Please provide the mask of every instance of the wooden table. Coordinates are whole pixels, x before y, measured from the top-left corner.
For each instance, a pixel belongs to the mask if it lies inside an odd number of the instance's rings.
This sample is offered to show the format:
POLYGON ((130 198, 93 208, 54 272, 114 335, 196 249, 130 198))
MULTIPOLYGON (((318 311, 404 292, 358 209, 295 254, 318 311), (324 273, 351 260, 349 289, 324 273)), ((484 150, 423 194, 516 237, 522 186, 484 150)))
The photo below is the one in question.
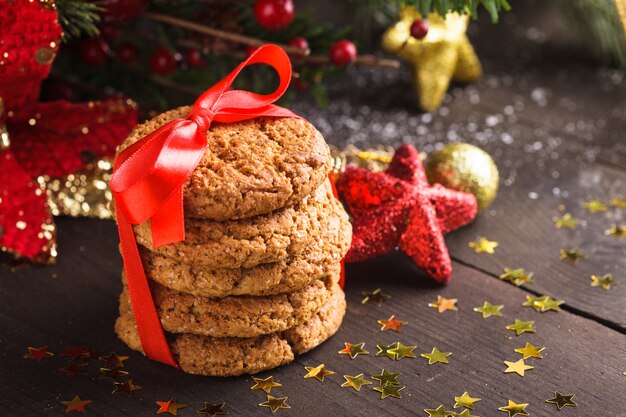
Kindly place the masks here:
MULTIPOLYGON (((333 88, 330 108, 319 111, 306 102, 294 107, 324 130, 330 143, 341 145, 350 140, 361 145, 409 141, 428 151, 450 138, 481 144, 496 160, 503 176, 498 200, 471 225, 446 237, 454 262, 453 282, 445 287, 437 286, 400 254, 348 267, 347 278, 348 314, 339 333, 320 347, 284 367, 266 373, 284 385, 271 395, 288 397, 289 410, 278 410, 278 415, 325 416, 426 415, 423 410, 443 405, 449 410, 464 391, 482 399, 471 413, 482 416, 507 415, 497 410, 510 400, 527 404, 530 416, 624 416, 626 383, 626 242, 603 234, 612 223, 624 224, 626 209, 612 208, 602 214, 588 214, 579 203, 593 197, 606 201, 614 195, 626 196, 626 87, 623 71, 599 70, 526 38, 522 22, 514 26, 487 27, 472 35, 488 75, 478 83, 463 89, 455 87, 443 108, 431 116, 414 113, 407 72, 377 78, 376 71, 358 72, 368 87, 357 92, 348 81, 333 88), (359 392, 340 387, 344 374, 374 376, 384 369, 401 373, 402 399, 384 399, 368 385, 359 392), (523 377, 504 373, 504 362, 521 358, 514 350, 528 342, 545 347, 544 358, 526 360, 535 367, 523 377), (395 361, 375 356, 376 345, 397 342, 417 346, 418 358, 395 361), (561 312, 538 313, 522 305, 528 295, 545 295, 565 300, 561 312), (497 279, 505 267, 526 269, 535 273, 535 281, 519 288, 497 279), (567 211, 584 220, 576 230, 556 230, 552 218, 567 211), (481 236, 500 242, 495 254, 475 254, 467 243, 481 236), (376 322, 393 314, 409 322, 400 333, 381 332, 376 322), (435 347, 452 353, 449 364, 430 365, 418 355, 435 347), (608 290, 590 287, 590 275, 612 273, 622 284, 608 290), (380 288, 393 297, 379 307, 361 303, 362 292, 380 288), (323 363, 335 373, 322 382, 303 378, 306 367, 323 363), (516 319, 535 321, 536 333, 517 336, 504 328, 516 319), (363 343, 370 354, 353 359, 337 354, 344 342, 363 343), (578 406, 560 410, 545 402, 556 391, 572 395, 578 406), (472 310, 486 301, 504 305, 503 317, 484 318, 472 310), (458 310, 441 314, 427 305, 439 296, 458 299, 458 310), (579 247, 588 257, 575 265, 559 260, 559 249, 579 247), (514 38, 515 48, 504 48, 506 42, 493 34, 503 33, 514 38), (385 120, 393 123, 391 133, 385 130, 385 120)), ((0 266, 0 408, 3 416, 62 415, 64 408, 59 402, 77 396, 94 402, 86 408, 89 415, 110 416, 155 415, 158 401, 176 400, 189 405, 178 414, 192 416, 205 402, 226 402, 224 409, 234 416, 268 415, 270 411, 257 405, 266 399, 261 391, 250 391, 251 377, 219 379, 186 375, 143 358, 118 341, 112 329, 117 312, 121 264, 115 227, 110 220, 58 219, 59 257, 55 267, 0 266), (112 393, 112 381, 98 378, 98 360, 89 365, 88 374, 70 378, 57 370, 69 362, 59 355, 67 346, 83 346, 131 356, 125 365, 135 383, 144 388, 129 397, 112 393), (39 362, 22 358, 28 346, 48 345, 55 356, 39 362)))

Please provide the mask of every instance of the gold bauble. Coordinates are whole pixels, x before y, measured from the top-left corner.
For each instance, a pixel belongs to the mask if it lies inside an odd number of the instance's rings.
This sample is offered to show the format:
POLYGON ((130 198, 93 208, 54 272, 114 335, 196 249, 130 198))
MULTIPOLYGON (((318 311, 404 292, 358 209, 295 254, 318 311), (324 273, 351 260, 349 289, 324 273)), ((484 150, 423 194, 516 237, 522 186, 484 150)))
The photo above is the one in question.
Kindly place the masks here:
POLYGON ((465 143, 454 143, 446 146, 429 156, 426 163, 426 171, 430 183, 439 183, 449 188, 474 194, 477 200, 479 210, 483 210, 489 206, 496 196, 499 184, 499 175, 497 167, 490 155, 479 147, 465 143))

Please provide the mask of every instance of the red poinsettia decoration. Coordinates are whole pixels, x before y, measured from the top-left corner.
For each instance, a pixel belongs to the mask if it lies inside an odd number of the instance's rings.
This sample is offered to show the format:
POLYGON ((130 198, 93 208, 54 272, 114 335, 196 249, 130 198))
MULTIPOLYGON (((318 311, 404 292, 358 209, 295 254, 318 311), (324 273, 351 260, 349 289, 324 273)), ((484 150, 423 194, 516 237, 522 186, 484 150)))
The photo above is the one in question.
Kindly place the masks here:
POLYGON ((450 257, 444 240, 443 235, 473 221, 477 212, 477 203, 474 195, 449 189, 437 184, 429 185, 419 153, 413 146, 405 144, 398 148, 388 168, 383 172, 374 172, 361 168, 348 165, 336 184, 339 193, 353 218, 353 240, 351 248, 344 259, 348 262, 355 262, 392 252, 397 247, 408 255, 416 264, 437 281, 444 283, 449 281, 452 270, 450 257))
POLYGON ((37 262, 48 263, 53 261, 55 256, 55 225, 49 210, 45 191, 35 180, 39 175, 58 176, 67 175, 81 168, 87 159, 114 155, 116 145, 126 137, 137 121, 137 113, 132 104, 122 99, 112 99, 101 102, 73 103, 62 101, 43 103, 38 101, 41 81, 47 77, 59 46, 62 34, 53 0, 16 0, 0 8, 0 119, 0 249, 37 262))

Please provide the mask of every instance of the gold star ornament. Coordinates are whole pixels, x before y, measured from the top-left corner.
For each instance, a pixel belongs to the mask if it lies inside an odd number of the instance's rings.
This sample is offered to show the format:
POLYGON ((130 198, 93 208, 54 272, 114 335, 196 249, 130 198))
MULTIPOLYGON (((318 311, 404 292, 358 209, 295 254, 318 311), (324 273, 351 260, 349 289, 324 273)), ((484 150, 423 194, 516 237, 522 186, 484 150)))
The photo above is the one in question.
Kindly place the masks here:
POLYGON ((133 384, 132 379, 130 379, 126 381, 122 383, 123 382, 113 382, 114 388, 115 389, 111 392, 114 393, 123 393, 129 396, 130 397, 132 393, 133 392, 141 389, 142 387, 133 384))
POLYGON ((624 196, 613 196, 608 204, 612 207, 617 208, 626 208, 626 197, 624 196))
POLYGON ((456 299, 448 299, 443 297, 439 295, 437 298, 437 301, 428 304, 429 307, 436 308, 439 313, 442 313, 448 310, 457 310, 456 304, 458 300, 456 299))
POLYGON ((571 400, 576 395, 574 394, 564 395, 556 391, 554 397, 546 400, 546 403, 550 403, 556 405, 557 409, 560 410, 566 406, 577 406, 577 404, 571 400))
POLYGON ((517 336, 527 332, 530 333, 535 333, 536 331, 534 327, 534 321, 522 321, 516 318, 514 324, 506 326, 506 330, 511 330, 515 332, 517 336))
POLYGON ((366 380, 363 373, 355 376, 344 375, 345 382, 340 387, 352 388, 357 391, 360 391, 363 385, 369 385, 373 382, 366 380))
POLYGON ((259 378, 253 377, 255 384, 249 389, 254 390, 263 390, 266 394, 270 393, 272 388, 279 387, 283 385, 273 380, 273 376, 270 376, 266 378, 259 378))
POLYGON ((502 316, 501 309, 505 306, 501 305, 493 305, 485 300, 483 306, 479 307, 475 307, 473 310, 482 314, 482 317, 485 319, 492 316, 502 316))
POLYGON ((468 22, 468 17, 452 13, 442 17, 437 14, 428 15, 429 30, 427 35, 422 39, 416 39, 410 35, 410 27, 415 20, 423 18, 415 8, 406 6, 400 10, 400 20, 394 24, 382 35, 382 47, 385 51, 396 55, 401 59, 409 63, 412 68, 414 85, 420 108, 426 111, 432 111, 438 108, 442 102, 451 80, 467 83, 475 81, 481 77, 482 71, 480 63, 466 34, 468 22))
POLYGON ((498 410, 508 413, 509 417, 512 417, 516 415, 528 416, 529 414, 525 410, 529 403, 521 403, 519 404, 511 400, 508 400, 508 405, 503 407, 498 408, 498 410))
POLYGON ((526 365, 524 359, 519 359, 517 362, 505 361, 504 362, 507 367, 503 373, 515 373, 522 377, 525 375, 525 371, 534 369, 534 366, 526 365))
POLYGON ((565 213, 562 217, 554 217, 553 220, 557 229, 565 228, 570 230, 574 230, 577 227, 581 220, 572 216, 571 213, 565 213))
POLYGON ((561 248, 559 252, 560 256, 560 260, 563 261, 567 261, 571 262, 575 264, 581 259, 585 259, 585 255, 579 250, 575 248, 574 248, 570 250, 562 249, 561 248))
POLYGON ((596 213, 601 213, 606 212, 608 208, 607 204, 601 201, 596 199, 592 199, 592 200, 585 202, 581 202, 581 207, 585 208, 588 212, 593 214, 596 213))
POLYGON ((522 268, 513 269, 505 267, 503 273, 499 277, 501 280, 509 282, 516 286, 521 286, 522 284, 529 283, 533 282, 533 273, 529 272, 522 268))
POLYGON ((622 225, 612 224, 610 228, 606 230, 605 231, 605 235, 615 237, 616 239, 620 239, 624 237, 626 237, 626 225, 622 225))
POLYGON ((484 237, 480 237, 477 241, 469 242, 468 245, 471 248, 477 253, 481 253, 494 254, 495 250, 498 246, 498 242, 488 240, 484 237))
POLYGON ((85 407, 94 401, 88 400, 81 400, 77 394, 71 401, 61 401, 62 405, 66 406, 65 413, 68 413, 74 411, 79 411, 84 413, 86 411, 85 407))
POLYGON ((381 394, 381 399, 384 399, 388 397, 401 398, 399 391, 400 391, 406 388, 404 386, 400 386, 388 384, 387 385, 379 386, 372 388, 376 391, 380 392, 381 394))
POLYGON ((536 297, 531 295, 526 295, 526 301, 521 305, 523 306, 530 307, 534 308, 536 312, 557 311, 561 311, 560 306, 565 302, 562 300, 558 300, 546 295, 540 297, 536 297))
POLYGON ((400 384, 397 378, 401 375, 398 373, 393 373, 386 370, 382 368, 381 374, 370 377, 373 380, 379 381, 379 386, 392 385, 400 385, 400 384))
POLYGON ((365 343, 353 344, 345 342, 345 348, 337 352, 340 354, 345 355, 349 355, 350 359, 355 359, 359 354, 364 355, 366 355, 370 353, 364 349, 364 347, 365 343))
POLYGON ((522 354, 523 358, 523 359, 534 358, 542 359, 543 357, 540 353, 546 348, 544 347, 537 347, 533 345, 530 343, 526 343, 525 347, 515 349, 515 352, 522 354))
POLYGON ((608 291, 611 287, 619 284, 619 282, 613 279, 612 274, 606 274, 601 276, 595 275, 591 275, 591 287, 600 287, 608 291))
POLYGON ((204 402, 204 408, 200 410, 196 411, 196 414, 204 414, 208 417, 214 417, 217 415, 227 415, 228 413, 224 410, 225 402, 214 404, 208 402, 204 402))
POLYGON ((482 398, 477 398, 471 397, 471 396, 468 392, 464 392, 461 396, 455 396, 454 399, 455 401, 454 408, 464 407, 468 409, 473 409, 474 407, 474 403, 482 400, 480 399, 482 398))
POLYGON ((428 414, 429 417, 447 417, 450 415, 450 411, 446 410, 442 404, 435 409, 427 409, 423 410, 428 414))
POLYGON ((260 403, 259 406, 264 407, 268 407, 273 414, 279 409, 287 409, 292 408, 286 403, 287 397, 277 398, 267 394, 267 401, 260 403))
POLYGON ((172 415, 177 416, 177 410, 187 407, 187 404, 177 403, 173 398, 167 401, 155 401, 159 408, 156 413, 157 414, 168 413, 172 415))
POLYGON ((314 378, 318 380, 323 382, 325 376, 335 374, 335 372, 326 369, 324 364, 320 364, 320 365, 316 367, 312 367, 306 366, 305 368, 308 373, 303 377, 306 379, 314 378))
POLYGON ((364 304, 372 303, 378 307, 385 301, 391 299, 391 295, 385 294, 379 287, 371 292, 363 292, 362 294, 364 298, 362 299, 361 303, 364 304))
POLYGON ((428 359, 428 364, 431 365, 437 363, 449 364, 447 357, 451 355, 451 352, 440 352, 437 348, 433 348, 430 353, 421 353, 421 356, 428 359))
POLYGON ((395 356, 394 360, 399 360, 406 357, 409 358, 416 358, 416 355, 412 352, 418 347, 413 345, 411 346, 407 346, 397 341, 392 348, 387 351, 395 356))
POLYGON ((380 330, 383 331, 391 330, 395 332, 400 332, 401 328, 401 326, 407 324, 407 322, 405 321, 398 320, 395 315, 393 315, 387 320, 378 320, 377 323, 382 326, 380 330))

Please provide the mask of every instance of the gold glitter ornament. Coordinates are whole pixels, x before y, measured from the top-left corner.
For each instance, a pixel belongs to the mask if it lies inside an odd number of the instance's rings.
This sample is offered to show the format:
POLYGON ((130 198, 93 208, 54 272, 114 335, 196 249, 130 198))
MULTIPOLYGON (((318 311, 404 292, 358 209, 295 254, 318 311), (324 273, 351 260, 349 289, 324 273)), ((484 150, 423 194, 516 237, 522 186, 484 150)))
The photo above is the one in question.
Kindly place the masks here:
POLYGON ((453 13, 448 14, 444 17, 437 14, 429 14, 428 19, 429 29, 427 35, 422 39, 416 39, 410 35, 411 24, 417 19, 422 19, 421 14, 413 7, 406 6, 400 12, 400 20, 391 26, 383 35, 381 45, 384 50, 397 56, 412 66, 414 85, 420 108, 426 111, 432 111, 438 108, 442 102, 451 80, 464 83, 476 81, 482 76, 482 68, 473 48, 466 34, 468 23, 468 17, 453 13))
POLYGON ((477 200, 479 212, 490 206, 497 194, 499 183, 499 174, 496 164, 490 155, 479 147, 465 143, 453 143, 445 146, 428 157, 425 168, 430 184, 439 183, 448 188, 474 194, 477 200))

